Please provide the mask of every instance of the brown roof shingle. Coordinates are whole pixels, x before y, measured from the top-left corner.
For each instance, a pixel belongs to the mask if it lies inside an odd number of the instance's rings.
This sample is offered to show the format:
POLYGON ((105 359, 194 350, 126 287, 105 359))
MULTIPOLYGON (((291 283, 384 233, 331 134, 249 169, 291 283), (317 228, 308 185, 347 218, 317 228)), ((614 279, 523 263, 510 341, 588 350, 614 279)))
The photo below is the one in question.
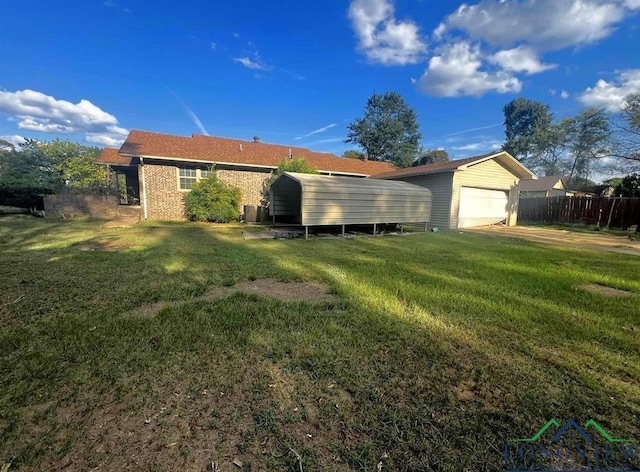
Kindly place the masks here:
POLYGON ((119 151, 121 155, 149 157, 195 161, 238 164, 273 167, 277 167, 280 162, 289 156, 289 149, 294 158, 301 157, 321 171, 358 174, 371 176, 396 170, 392 163, 342 158, 332 154, 316 152, 305 148, 201 135, 195 134, 191 137, 187 137, 136 130, 132 130, 119 151))
POLYGON ((127 166, 131 165, 132 158, 127 156, 120 155, 118 149, 110 148, 104 148, 96 159, 95 163, 101 164, 118 165, 127 166))
POLYGON ((520 191, 537 192, 545 192, 555 188, 555 185, 560 181, 562 182, 562 186, 559 188, 564 188, 564 182, 562 176, 548 176, 544 177, 541 177, 537 179, 527 180, 520 180, 520 191))
POLYGON ((498 152, 494 152, 468 158, 448 161, 401 169, 376 175, 375 177, 383 179, 428 174, 454 171, 461 166, 498 154, 498 152))

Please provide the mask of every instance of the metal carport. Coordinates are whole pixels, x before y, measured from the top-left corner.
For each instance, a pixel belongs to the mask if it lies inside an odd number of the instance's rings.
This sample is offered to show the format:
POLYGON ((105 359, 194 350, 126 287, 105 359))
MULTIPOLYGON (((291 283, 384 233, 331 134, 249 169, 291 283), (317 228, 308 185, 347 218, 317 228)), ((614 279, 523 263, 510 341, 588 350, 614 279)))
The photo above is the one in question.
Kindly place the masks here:
POLYGON ((344 234, 345 225, 373 224, 375 234, 375 225, 387 223, 422 223, 426 224, 430 221, 432 196, 430 190, 404 182, 350 177, 339 177, 285 172, 274 181, 270 188, 270 213, 274 221, 279 217, 287 217, 291 222, 305 227, 306 238, 309 226, 341 225, 344 234))

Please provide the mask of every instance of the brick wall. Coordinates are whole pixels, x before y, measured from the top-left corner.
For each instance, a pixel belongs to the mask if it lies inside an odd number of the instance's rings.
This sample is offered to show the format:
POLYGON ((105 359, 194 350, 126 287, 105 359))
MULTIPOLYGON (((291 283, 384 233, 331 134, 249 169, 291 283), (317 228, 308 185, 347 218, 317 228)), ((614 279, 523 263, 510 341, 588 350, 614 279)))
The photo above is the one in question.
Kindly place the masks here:
MULTIPOLYGON (((220 180, 232 186, 240 189, 242 193, 242 205, 261 205, 263 196, 262 192, 264 184, 270 177, 270 173, 262 172, 257 172, 234 170, 225 170, 221 169, 215 171, 220 180)), ((243 211, 242 206, 240 211, 243 211)))
POLYGON ((144 176, 144 192, 146 199, 147 220, 184 220, 183 203, 183 196, 185 192, 178 189, 178 171, 176 166, 166 165, 146 164, 139 174, 144 176))
POLYGON ((56 195, 46 195, 43 197, 46 217, 63 217, 68 218, 80 216, 86 216, 110 218, 115 217, 118 209, 118 196, 108 196, 71 194, 58 194, 56 195))
MULTIPOLYGON (((183 197, 186 192, 178 189, 178 167, 173 165, 145 164, 144 169, 144 180, 147 205, 147 219, 152 220, 185 220, 184 211, 183 197)), ((239 170, 216 169, 216 173, 221 181, 240 189, 242 193, 241 213, 244 205, 260 205, 262 198, 262 191, 264 183, 271 175, 266 172, 258 172, 239 170)))

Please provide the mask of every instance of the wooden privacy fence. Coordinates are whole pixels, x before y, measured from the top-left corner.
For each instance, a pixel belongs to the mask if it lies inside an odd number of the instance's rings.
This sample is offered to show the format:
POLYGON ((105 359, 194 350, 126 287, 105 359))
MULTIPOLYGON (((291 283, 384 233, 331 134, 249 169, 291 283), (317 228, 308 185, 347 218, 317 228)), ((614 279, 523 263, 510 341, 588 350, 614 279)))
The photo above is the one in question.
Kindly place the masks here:
POLYGON ((626 229, 632 225, 640 225, 640 198, 610 197, 579 197, 558 196, 545 198, 525 198, 519 200, 518 217, 519 221, 537 221, 550 223, 581 222, 587 224, 598 224, 602 227, 606 227, 626 229))

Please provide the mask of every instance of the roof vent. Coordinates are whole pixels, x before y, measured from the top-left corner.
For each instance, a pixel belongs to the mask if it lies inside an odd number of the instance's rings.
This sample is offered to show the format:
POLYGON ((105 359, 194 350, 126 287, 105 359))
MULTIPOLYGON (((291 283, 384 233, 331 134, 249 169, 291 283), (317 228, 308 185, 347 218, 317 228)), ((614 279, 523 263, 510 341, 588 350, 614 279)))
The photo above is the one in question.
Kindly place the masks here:
POLYGON ((259 143, 260 141, 260 140, 259 136, 254 136, 253 141, 254 139, 254 143, 259 143))
POLYGON ((288 150, 288 157, 290 161, 292 158, 292 151, 290 147, 288 150))
POLYGON ((243 151, 243 147, 242 144, 239 144, 239 151, 243 151))

